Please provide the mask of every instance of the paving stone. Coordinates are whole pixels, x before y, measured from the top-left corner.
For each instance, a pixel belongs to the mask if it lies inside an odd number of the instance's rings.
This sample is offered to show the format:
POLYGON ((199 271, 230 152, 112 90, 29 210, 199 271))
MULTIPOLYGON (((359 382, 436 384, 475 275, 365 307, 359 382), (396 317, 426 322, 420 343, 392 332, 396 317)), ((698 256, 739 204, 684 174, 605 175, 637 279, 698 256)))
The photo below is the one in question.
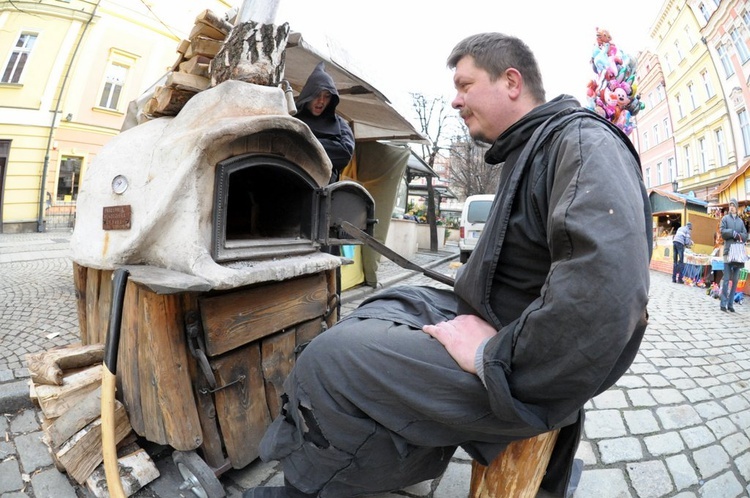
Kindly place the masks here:
POLYGON ((712 399, 712 395, 704 388, 695 388, 682 392, 685 396, 691 403, 695 403, 707 400, 712 399))
POLYGON ((9 421, 7 417, 3 415, 0 415, 0 433, 4 434, 5 432, 9 430, 9 421))
POLYGON ((661 407, 656 409, 657 415, 664 429, 679 429, 699 424, 703 421, 700 416, 692 406, 688 405, 681 405, 673 407, 661 407))
POLYGON ((708 445, 712 443, 716 440, 714 433, 704 426, 699 426, 681 430, 680 434, 683 440, 686 444, 688 448, 693 449, 708 445))
POLYGON ((41 440, 43 432, 35 432, 19 436, 15 438, 16 447, 18 451, 24 472, 31 474, 34 470, 54 464, 48 448, 41 440))
POLYGON ((660 375, 644 375, 644 380, 652 387, 666 387, 670 386, 670 382, 666 379, 660 375))
POLYGON ((15 434, 37 431, 40 429, 40 425, 37 420, 35 410, 27 409, 22 412, 12 419, 10 425, 10 431, 15 434))
POLYGON ((575 457, 583 461, 584 465, 594 465, 598 462, 595 454, 593 450, 592 444, 588 441, 581 441, 576 452, 575 457))
POLYGON ((740 395, 737 395, 721 400, 722 405, 730 412, 738 412, 750 408, 750 402, 740 395))
POLYGON ((14 379, 13 371, 11 370, 6 370, 2 369, 4 370, 0 370, 0 383, 2 383, 10 381, 14 379))
POLYGON ((750 428, 750 410, 746 410, 739 413, 729 415, 729 418, 739 427, 744 430, 750 428))
POLYGON ((649 452, 654 456, 659 456, 678 453, 684 449, 684 443, 677 432, 666 432, 666 433, 645 437, 644 442, 649 452))
MULTIPOLYGON (((578 487, 574 495, 575 498, 636 498, 631 494, 623 471, 619 469, 595 469, 583 471, 578 487)), ((467 495, 463 494, 450 498, 455 498, 467 495)))
POLYGON ((698 483, 698 477, 693 467, 688 459, 685 455, 675 455, 666 458, 665 460, 677 490, 685 489, 698 483))
POLYGON ((631 437, 623 437, 625 438, 609 439, 602 440, 597 443, 602 463, 607 464, 628 461, 636 461, 644 457, 640 442, 637 438, 631 437))
POLYGON ((712 430, 715 436, 719 439, 723 438, 738 431, 738 428, 729 418, 725 417, 708 421, 705 425, 712 430))
POLYGON ((727 468, 730 463, 730 457, 720 445, 713 445, 706 448, 696 450, 693 454, 693 458, 698 468, 698 472, 703 479, 707 479, 717 474, 727 468))
POLYGON ((730 472, 726 472, 719 476, 705 482, 700 491, 702 496, 713 498, 734 498, 740 495, 743 491, 742 485, 738 482, 736 477, 730 472))
POLYGON ((734 462, 740 473, 745 480, 746 481, 750 482, 750 452, 735 458, 734 462))
POLYGON ((627 408, 628 404, 625 395, 621 390, 607 390, 592 400, 597 409, 627 408))
POLYGON ((627 394, 632 404, 637 407, 648 407, 655 406, 658 404, 651 394, 649 389, 634 389, 628 391, 627 394))
POLYGON ((53 468, 38 473, 32 476, 31 481, 35 495, 43 497, 68 498, 78 498, 75 490, 67 478, 62 474, 53 468))
POLYGON ((669 473, 663 461, 646 461, 644 462, 630 463, 626 466, 628 474, 639 498, 656 498, 661 497, 673 491, 674 489, 669 473))
POLYGON ((714 401, 709 401, 707 402, 699 403, 694 406, 695 409, 704 419, 709 420, 727 415, 728 413, 725 408, 718 403, 714 401))
POLYGON ((17 460, 13 459, 11 459, 0 462, 0 494, 12 491, 20 490, 23 486, 23 482, 17 460))
POLYGON ((656 432, 660 430, 657 420, 651 411, 647 410, 636 410, 632 411, 627 411, 623 412, 623 416, 631 434, 646 434, 656 432))
POLYGON ((15 454, 16 450, 14 445, 12 441, 0 440, 0 461, 4 460, 8 457, 15 454))
POLYGON ((620 412, 616 410, 600 410, 596 411, 587 412, 584 427, 584 431, 587 437, 591 439, 608 438, 622 437, 627 434, 620 412))
POLYGON ((680 403, 684 403, 686 399, 685 398, 680 391, 676 389, 669 388, 667 389, 652 389, 651 394, 657 402, 658 404, 663 405, 675 404, 680 403))
POLYGON ((749 449, 750 449, 750 439, 742 433, 738 433, 725 437, 727 438, 722 439, 721 443, 725 450, 732 456, 736 456, 749 449))

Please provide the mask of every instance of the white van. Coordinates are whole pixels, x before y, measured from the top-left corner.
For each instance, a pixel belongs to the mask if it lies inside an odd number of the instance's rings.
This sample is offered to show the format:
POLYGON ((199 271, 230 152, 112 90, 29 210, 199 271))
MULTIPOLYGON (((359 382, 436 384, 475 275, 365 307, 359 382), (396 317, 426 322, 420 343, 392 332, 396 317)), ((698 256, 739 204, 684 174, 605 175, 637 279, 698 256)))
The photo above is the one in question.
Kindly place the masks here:
POLYGON ((459 240, 460 262, 465 263, 473 250, 483 230, 492 206, 495 196, 491 194, 471 195, 466 200, 461 214, 459 240))

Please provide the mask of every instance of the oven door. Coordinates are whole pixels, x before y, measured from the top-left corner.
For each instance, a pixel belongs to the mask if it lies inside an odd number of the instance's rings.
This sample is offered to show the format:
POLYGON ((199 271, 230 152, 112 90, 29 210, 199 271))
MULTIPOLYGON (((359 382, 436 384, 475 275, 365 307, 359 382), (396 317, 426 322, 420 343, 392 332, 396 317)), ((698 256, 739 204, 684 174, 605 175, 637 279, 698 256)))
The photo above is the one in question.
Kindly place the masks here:
POLYGON ((361 243, 346 233, 341 227, 342 222, 346 221, 372 236, 374 224, 378 222, 374 217, 374 200, 366 189, 356 182, 348 181, 341 181, 329 185, 321 189, 316 190, 318 212, 317 235, 316 242, 325 245, 349 245, 361 243))

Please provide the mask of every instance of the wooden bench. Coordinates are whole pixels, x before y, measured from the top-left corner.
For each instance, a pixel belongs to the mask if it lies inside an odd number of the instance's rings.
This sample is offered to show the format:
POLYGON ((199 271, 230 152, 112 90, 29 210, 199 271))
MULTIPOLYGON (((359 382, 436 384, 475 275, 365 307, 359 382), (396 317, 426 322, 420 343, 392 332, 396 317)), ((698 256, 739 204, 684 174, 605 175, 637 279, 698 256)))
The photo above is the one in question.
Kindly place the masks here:
POLYGON ((527 439, 513 442, 486 467, 475 461, 472 464, 472 472, 469 498, 535 498, 538 492, 553 450, 560 429, 558 429, 527 439))

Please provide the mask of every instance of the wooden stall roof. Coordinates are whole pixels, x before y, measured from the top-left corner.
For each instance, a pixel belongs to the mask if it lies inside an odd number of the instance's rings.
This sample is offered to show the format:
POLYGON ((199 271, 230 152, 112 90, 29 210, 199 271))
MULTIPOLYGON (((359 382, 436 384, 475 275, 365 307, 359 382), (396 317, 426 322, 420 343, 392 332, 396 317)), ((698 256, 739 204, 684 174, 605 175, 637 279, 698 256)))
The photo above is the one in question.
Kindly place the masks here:
POLYGON ((353 123, 353 129, 356 140, 399 140, 409 142, 426 142, 425 138, 393 107, 388 99, 378 90, 345 67, 344 63, 335 62, 331 57, 322 54, 305 41, 300 33, 291 32, 289 36, 286 51, 284 79, 290 82, 297 95, 301 90, 310 74, 319 62, 324 61, 326 65, 326 72, 330 74, 340 94, 340 102, 337 108, 338 114, 353 123))

